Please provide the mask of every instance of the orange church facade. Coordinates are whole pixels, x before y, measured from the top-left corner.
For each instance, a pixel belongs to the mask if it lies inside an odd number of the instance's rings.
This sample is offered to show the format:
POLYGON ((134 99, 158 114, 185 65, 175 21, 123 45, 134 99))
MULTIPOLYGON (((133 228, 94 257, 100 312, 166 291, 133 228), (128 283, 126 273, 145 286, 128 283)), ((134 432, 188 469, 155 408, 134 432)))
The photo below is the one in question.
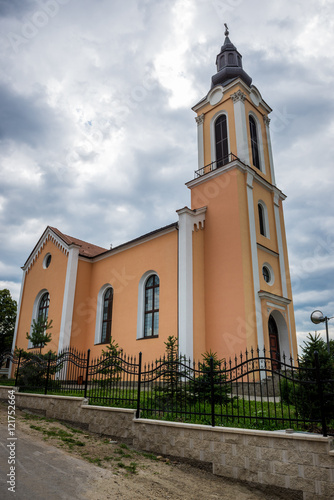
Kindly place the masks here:
POLYGON ((276 187, 270 137, 269 114, 271 110, 242 67, 241 56, 227 35, 217 59, 217 72, 212 78, 212 89, 193 109, 196 113, 198 144, 198 165, 195 178, 186 184, 191 192, 191 205, 178 210, 176 222, 117 247, 107 250, 63 234, 57 229, 48 226, 23 267, 23 275, 17 322, 13 346, 26 349, 31 347, 26 338, 33 320, 42 315, 53 320, 52 341, 45 349, 60 351, 69 346, 82 350, 91 349, 93 356, 99 355, 112 336, 126 354, 137 355, 141 350, 145 361, 153 361, 165 353, 165 341, 171 334, 178 337, 180 353, 197 361, 205 351, 212 350, 221 358, 232 358, 247 349, 258 347, 297 359, 297 346, 282 202, 286 196, 276 187))

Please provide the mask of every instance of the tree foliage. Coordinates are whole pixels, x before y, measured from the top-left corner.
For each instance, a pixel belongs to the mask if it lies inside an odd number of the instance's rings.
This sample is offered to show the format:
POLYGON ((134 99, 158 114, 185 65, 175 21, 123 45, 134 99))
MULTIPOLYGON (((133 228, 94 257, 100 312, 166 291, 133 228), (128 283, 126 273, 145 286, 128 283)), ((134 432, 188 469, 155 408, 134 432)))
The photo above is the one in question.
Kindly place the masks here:
POLYGON ((321 419, 321 396, 317 382, 317 378, 315 360, 315 352, 318 352, 319 366, 319 377, 322 382, 323 400, 324 407, 328 421, 334 418, 333 385, 331 381, 334 376, 334 343, 330 340, 330 353, 328 351, 326 342, 316 333, 313 335, 309 333, 307 339, 302 347, 302 353, 299 364, 299 369, 297 373, 298 384, 295 388, 296 406, 299 413, 304 417, 308 419, 321 419))
POLYGON ((100 384, 106 384, 110 382, 114 382, 119 381, 121 377, 122 367, 122 357, 123 349, 119 347, 118 343, 111 337, 109 343, 106 347, 106 350, 102 349, 102 357, 101 368, 100 373, 106 376, 100 380, 100 384))
MULTIPOLYGON (((47 376, 48 372, 51 378, 57 371, 61 369, 61 364, 57 366, 55 362, 57 358, 57 354, 50 350, 46 353, 42 354, 41 349, 51 341, 51 333, 47 332, 52 328, 52 320, 48 321, 47 318, 40 317, 36 320, 33 320, 31 327, 31 335, 27 331, 26 336, 28 340, 30 340, 34 348, 39 348, 40 351, 37 355, 35 352, 16 349, 15 352, 16 357, 20 357, 21 361, 19 367, 18 379, 18 384, 22 389, 37 388, 41 388, 45 386, 47 376)), ((53 386, 55 383, 53 380, 53 386)))
POLYGON ((0 352, 1 352, 7 349, 11 349, 14 334, 16 317, 17 311, 17 305, 16 301, 12 299, 10 291, 8 289, 0 290, 0 352))
POLYGON ((203 398, 207 400, 211 401, 213 396, 213 402, 216 404, 226 404, 230 399, 229 394, 230 388, 226 383, 226 372, 224 359, 218 359, 217 353, 210 350, 202 354, 203 361, 199 363, 199 369, 201 373, 195 380, 193 386, 194 396, 203 398), (211 371, 211 358, 212 360, 212 374, 211 371))
POLYGON ((45 318, 41 316, 37 320, 33 320, 31 334, 26 333, 26 338, 31 341, 34 348, 39 348, 41 353, 42 348, 51 341, 51 333, 46 332, 52 328, 52 320, 49 321, 45 318))

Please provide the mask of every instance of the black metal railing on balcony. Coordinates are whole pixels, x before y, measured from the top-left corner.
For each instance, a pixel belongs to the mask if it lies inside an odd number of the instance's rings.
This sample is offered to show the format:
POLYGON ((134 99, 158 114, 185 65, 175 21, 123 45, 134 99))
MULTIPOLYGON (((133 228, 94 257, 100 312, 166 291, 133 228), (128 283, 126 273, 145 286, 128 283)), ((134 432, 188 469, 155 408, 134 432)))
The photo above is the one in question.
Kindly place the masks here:
POLYGON ((230 163, 237 160, 243 163, 237 156, 232 153, 229 153, 229 154, 220 159, 213 162, 195 171, 195 178, 197 178, 207 174, 213 171, 223 167, 230 163))

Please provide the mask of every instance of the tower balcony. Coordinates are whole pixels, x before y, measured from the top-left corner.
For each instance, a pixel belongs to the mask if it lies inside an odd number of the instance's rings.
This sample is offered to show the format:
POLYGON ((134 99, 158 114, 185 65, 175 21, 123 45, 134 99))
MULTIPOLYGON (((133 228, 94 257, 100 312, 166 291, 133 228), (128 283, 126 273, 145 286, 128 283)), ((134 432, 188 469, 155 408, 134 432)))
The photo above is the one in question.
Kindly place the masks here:
POLYGON ((237 156, 232 153, 229 153, 229 154, 199 169, 194 172, 194 177, 195 179, 203 176, 213 171, 226 166, 227 165, 235 161, 238 161, 243 164, 243 163, 237 156))

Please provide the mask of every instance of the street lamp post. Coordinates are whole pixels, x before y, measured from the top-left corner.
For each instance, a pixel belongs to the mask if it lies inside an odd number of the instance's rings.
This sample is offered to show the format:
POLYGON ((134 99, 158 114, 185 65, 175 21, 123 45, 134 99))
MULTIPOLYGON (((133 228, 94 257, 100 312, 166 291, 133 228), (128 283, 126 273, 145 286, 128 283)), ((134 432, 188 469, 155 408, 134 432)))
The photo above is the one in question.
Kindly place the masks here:
POLYGON ((314 324, 319 324, 325 322, 326 328, 326 335, 327 347, 328 353, 330 353, 329 334, 328 327, 328 323, 329 319, 331 319, 334 317, 328 317, 323 315, 323 314, 320 310, 316 310, 312 312, 311 317, 310 316, 311 320, 314 324))

